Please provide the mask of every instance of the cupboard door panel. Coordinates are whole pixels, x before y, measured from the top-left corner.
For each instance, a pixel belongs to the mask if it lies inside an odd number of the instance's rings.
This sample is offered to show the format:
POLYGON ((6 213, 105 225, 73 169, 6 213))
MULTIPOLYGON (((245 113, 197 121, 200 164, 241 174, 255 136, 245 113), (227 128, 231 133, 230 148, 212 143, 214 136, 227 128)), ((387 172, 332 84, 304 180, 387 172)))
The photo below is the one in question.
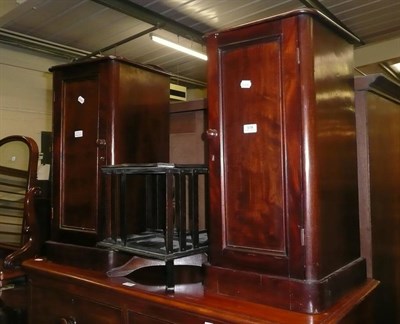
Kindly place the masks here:
POLYGON ((299 63, 299 42, 297 30, 297 20, 292 17, 283 22, 273 21, 263 24, 257 24, 216 34, 208 38, 209 67, 208 72, 209 84, 216 83, 218 87, 209 87, 209 129, 207 133, 209 141, 210 207, 210 235, 213 242, 210 246, 210 263, 214 266, 281 276, 293 275, 304 276, 302 235, 303 219, 302 214, 301 171, 302 155, 301 151, 302 127, 299 63))
POLYGON ((224 180, 226 208, 226 244, 228 248, 252 249, 256 248, 264 253, 269 252, 286 255, 285 233, 283 173, 282 122, 280 99, 281 95, 280 78, 280 45, 278 39, 273 39, 262 42, 253 43, 240 47, 223 50, 222 57, 223 109, 222 113, 224 141, 224 180))
POLYGON ((62 166, 63 189, 62 194, 62 208, 61 227, 66 228, 71 228, 95 232, 97 228, 96 220, 98 201, 98 191, 93 189, 98 187, 99 176, 98 163, 98 152, 96 142, 98 138, 99 110, 99 94, 97 77, 85 79, 68 80, 63 83, 64 108, 63 122, 64 132, 63 154, 64 162, 62 166), (88 194, 92 195, 91 199, 88 199, 88 194))

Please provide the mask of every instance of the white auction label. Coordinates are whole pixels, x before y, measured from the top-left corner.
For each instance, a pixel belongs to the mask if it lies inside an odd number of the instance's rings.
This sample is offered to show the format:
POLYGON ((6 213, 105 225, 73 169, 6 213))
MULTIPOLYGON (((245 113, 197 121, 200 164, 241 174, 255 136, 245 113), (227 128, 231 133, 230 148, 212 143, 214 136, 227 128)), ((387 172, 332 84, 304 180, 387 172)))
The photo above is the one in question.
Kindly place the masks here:
POLYGON ((247 89, 251 87, 252 84, 250 80, 242 80, 240 83, 240 87, 243 88, 247 89))
POLYGON ((243 133, 247 134, 248 133, 257 133, 257 124, 246 124, 244 125, 243 126, 243 133))
POLYGON ((83 137, 83 130, 76 130, 74 133, 74 137, 76 138, 83 137))

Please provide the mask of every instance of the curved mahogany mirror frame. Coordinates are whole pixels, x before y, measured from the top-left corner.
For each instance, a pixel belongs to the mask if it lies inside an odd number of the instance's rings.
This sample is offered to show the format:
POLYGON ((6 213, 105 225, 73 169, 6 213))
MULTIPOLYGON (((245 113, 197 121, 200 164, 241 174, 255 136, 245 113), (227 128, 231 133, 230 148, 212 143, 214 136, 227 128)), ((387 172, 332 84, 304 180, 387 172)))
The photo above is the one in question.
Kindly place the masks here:
MULTIPOLYGON (((37 184, 38 147, 35 141, 29 137, 17 135, 13 135, 0 139, 0 149, 15 142, 17 146, 25 143, 28 153, 26 164, 28 164, 24 170, 8 165, 4 166, 0 165, 0 190, 3 189, 0 193, 3 197, 17 195, 21 196, 18 203, 24 208, 18 212, 22 218, 20 240, 17 235, 17 242, 7 242, 7 240, 0 240, 0 250, 5 253, 11 252, 6 255, 0 267, 4 269, 12 269, 20 265, 23 260, 33 257, 37 254, 40 248, 39 231, 36 217, 35 206, 35 197, 39 195, 41 191, 37 184), (22 187, 26 182, 26 188, 22 187), (15 188, 19 186, 19 189, 15 188)), ((12 200, 0 199, 0 206, 4 219, 10 219, 14 216, 9 217, 7 213, 12 209, 16 209, 12 200)), ((3 238, 7 236, 6 230, 9 225, 0 224, 3 228, 0 232, 4 232, 3 238)), ((13 211, 9 213, 13 216, 13 211)))

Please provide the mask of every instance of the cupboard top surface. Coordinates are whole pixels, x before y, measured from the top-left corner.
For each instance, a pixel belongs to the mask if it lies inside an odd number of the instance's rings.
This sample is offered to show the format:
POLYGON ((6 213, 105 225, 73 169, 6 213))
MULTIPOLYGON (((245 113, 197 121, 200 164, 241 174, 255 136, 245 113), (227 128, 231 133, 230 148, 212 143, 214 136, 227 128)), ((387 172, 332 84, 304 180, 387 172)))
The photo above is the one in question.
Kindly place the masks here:
POLYGON ((49 68, 49 71, 52 72, 59 70, 68 69, 68 68, 80 66, 92 64, 106 63, 115 62, 125 64, 142 69, 143 69, 160 74, 170 77, 170 73, 164 71, 160 68, 155 67, 148 65, 141 64, 137 62, 133 62, 126 59, 122 57, 110 56, 104 57, 84 60, 55 66, 49 68))
POLYGON ((251 26, 258 25, 281 20, 292 17, 305 15, 314 18, 318 20, 329 28, 334 30, 335 32, 339 34, 350 43, 355 44, 361 44, 362 42, 357 36, 353 34, 337 23, 322 13, 317 10, 311 9, 298 9, 281 14, 265 18, 224 30, 216 31, 205 35, 206 38, 213 37, 211 36, 218 37, 218 35, 222 33, 234 31, 251 26))

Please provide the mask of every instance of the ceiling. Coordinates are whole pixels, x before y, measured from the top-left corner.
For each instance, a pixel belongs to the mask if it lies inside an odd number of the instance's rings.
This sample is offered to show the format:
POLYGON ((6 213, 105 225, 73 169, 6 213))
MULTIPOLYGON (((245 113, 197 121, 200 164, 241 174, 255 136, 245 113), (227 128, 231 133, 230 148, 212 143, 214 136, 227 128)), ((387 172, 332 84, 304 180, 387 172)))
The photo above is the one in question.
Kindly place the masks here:
POLYGON ((310 7, 315 7, 346 27, 362 41, 356 45, 356 50, 371 47, 372 51, 381 52, 378 59, 365 65, 357 66, 356 73, 388 73, 390 77, 400 81, 400 74, 386 69, 389 64, 400 62, 400 0, 227 0, 0 0, 0 42, 8 45, 22 47, 62 57, 69 61, 92 55, 117 55, 139 63, 156 65, 174 74, 175 82, 191 87, 204 87, 206 80, 206 62, 164 47, 151 41, 149 36, 151 32, 201 51, 206 51, 202 41, 202 35, 209 32, 235 26, 295 9, 310 7), (389 43, 398 53, 383 55, 378 45, 389 43))

